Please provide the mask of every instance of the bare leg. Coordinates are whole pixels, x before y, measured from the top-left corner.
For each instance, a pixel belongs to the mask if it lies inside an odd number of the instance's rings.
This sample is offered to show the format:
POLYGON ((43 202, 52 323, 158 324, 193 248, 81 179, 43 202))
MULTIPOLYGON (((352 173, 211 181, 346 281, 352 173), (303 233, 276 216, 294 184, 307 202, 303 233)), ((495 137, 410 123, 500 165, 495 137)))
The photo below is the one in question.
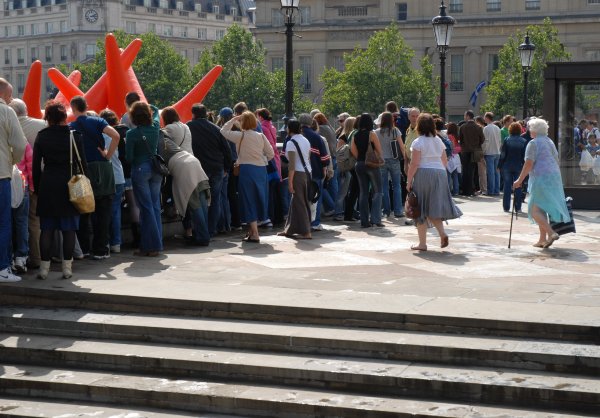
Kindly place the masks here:
POLYGON ((540 232, 540 238, 546 239, 546 235, 551 236, 554 232, 548 223, 547 214, 540 209, 537 205, 533 205, 532 210, 532 216, 538 225, 540 232))
POLYGON ((437 230, 440 237, 441 243, 441 247, 444 248, 448 246, 448 237, 444 230, 443 223, 441 219, 435 219, 429 218, 429 220, 437 230))
POLYGON ((427 249, 426 240, 427 228, 427 224, 428 223, 425 222, 421 223, 417 223, 417 228, 419 240, 419 244, 411 246, 411 249, 414 250, 426 251, 427 249))
POLYGON ((249 237, 253 239, 259 239, 258 225, 256 221, 249 223, 249 237))

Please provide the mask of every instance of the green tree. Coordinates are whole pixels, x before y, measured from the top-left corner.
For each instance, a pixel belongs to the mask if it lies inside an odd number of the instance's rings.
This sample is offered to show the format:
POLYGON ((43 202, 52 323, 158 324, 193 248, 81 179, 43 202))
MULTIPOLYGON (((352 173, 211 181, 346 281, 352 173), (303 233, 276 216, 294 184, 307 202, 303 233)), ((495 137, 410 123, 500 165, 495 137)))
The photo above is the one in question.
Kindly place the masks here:
MULTIPOLYGON (((204 101, 208 108, 219 109, 226 106, 233 106, 236 102, 245 101, 251 110, 263 107, 268 108, 276 118, 284 113, 285 95, 285 73, 283 69, 272 72, 266 70, 265 59, 266 51, 260 41, 256 41, 251 32, 238 25, 232 25, 221 40, 214 43, 212 47, 203 52, 199 62, 192 71, 196 78, 201 77, 217 64, 223 66, 223 71, 217 82, 204 101)), ((296 113, 310 106, 302 98, 297 87, 294 93, 294 104, 296 113)), ((295 78, 299 78, 300 73, 296 71, 295 78)))
MULTIPOLYGON (((178 53, 169 42, 160 38, 155 33, 147 33, 140 35, 132 35, 120 30, 113 32, 120 48, 124 48, 136 37, 142 38, 142 46, 132 66, 145 95, 149 102, 159 107, 163 107, 173 104, 183 97, 193 86, 192 72, 188 61, 178 53)), ((81 71, 82 75, 80 89, 86 91, 97 81, 105 70, 105 53, 104 38, 97 41, 97 52, 93 60, 87 63, 78 63, 73 66, 72 70, 76 69, 81 71)), ((66 73, 64 68, 60 69, 66 73)))
POLYGON ((528 33, 531 41, 535 46, 535 51, 533 63, 529 72, 528 89, 528 115, 540 115, 543 108, 543 85, 544 79, 543 74, 548 62, 556 62, 568 60, 572 57, 564 48, 558 37, 558 31, 549 18, 546 18, 541 25, 529 25, 524 31, 518 30, 506 42, 499 52, 499 67, 493 74, 490 84, 486 89, 487 95, 485 104, 481 107, 483 111, 491 111, 499 115, 510 114, 517 114, 518 110, 523 108, 523 72, 517 47, 524 41, 525 33, 528 33))
POLYGON ((322 107, 329 115, 344 112, 358 114, 362 112, 379 113, 387 101, 393 100, 403 106, 415 106, 432 111, 437 110, 436 100, 437 96, 434 87, 432 75, 432 66, 426 56, 421 61, 420 70, 413 68, 414 51, 407 45, 397 25, 393 23, 384 30, 377 32, 370 38, 366 49, 357 48, 351 53, 344 55, 345 71, 340 71, 334 68, 327 69, 321 76, 321 80, 324 84, 322 107))

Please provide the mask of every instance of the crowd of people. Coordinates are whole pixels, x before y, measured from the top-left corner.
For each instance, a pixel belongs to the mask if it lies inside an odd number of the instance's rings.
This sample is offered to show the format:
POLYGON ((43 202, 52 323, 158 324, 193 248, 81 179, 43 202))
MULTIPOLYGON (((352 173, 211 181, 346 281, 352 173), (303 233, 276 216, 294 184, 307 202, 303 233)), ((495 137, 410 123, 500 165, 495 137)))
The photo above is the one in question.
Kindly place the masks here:
POLYGON ((491 113, 476 117, 469 109, 460 123, 446 123, 441 117, 388 102, 375 120, 369 112, 354 116, 344 113, 337 116, 337 130, 318 109, 288 121, 280 146, 269 109, 250 111, 244 102, 222 109, 215 115, 202 104, 192 106, 192 120, 184 124, 174 108, 157 109, 132 92, 125 97, 127 111, 120 120, 109 108, 98 115, 88 109, 84 97, 76 96, 69 101, 74 120, 68 124, 68 110, 58 100, 46 102, 43 121, 28 117, 24 101, 12 98, 12 85, 0 78, 0 122, 5 128, 0 139, 0 198, 12 196, 11 207, 2 200, 0 238, 0 281, 18 281, 18 274, 36 268, 38 279, 47 279, 53 258, 61 262, 63 279, 72 277, 72 260, 87 258, 100 261, 122 251, 122 228, 130 227, 134 256, 157 257, 163 250, 163 215, 169 211, 179 215, 186 244, 205 248, 216 235, 245 229, 244 242, 260 244, 260 229, 282 225, 280 235, 296 239, 311 239, 314 232, 322 230, 322 219, 329 218, 334 222, 359 222, 362 228, 383 227, 382 219, 393 215, 407 225, 417 224, 419 242, 410 248, 416 251, 427 251, 427 227, 436 227, 442 249, 450 244, 442 222, 462 216, 452 196, 501 195, 504 211, 510 211, 512 188, 516 188, 514 207, 520 212, 524 194, 520 185, 530 177, 530 216, 540 227, 540 238, 536 246, 549 246, 557 238, 547 221, 568 220, 563 195, 545 191, 561 182, 557 160, 552 164, 554 146, 541 119, 531 119, 528 126, 508 115, 496 123, 491 113), (70 202, 67 182, 76 173, 85 174, 91 182, 95 203, 95 212, 81 215, 70 202), (413 220, 405 218, 405 195, 412 190, 418 197, 418 214, 413 220), (167 178, 155 168, 158 153, 170 170, 167 178), (546 182, 545 172, 553 172, 552 185, 546 182))

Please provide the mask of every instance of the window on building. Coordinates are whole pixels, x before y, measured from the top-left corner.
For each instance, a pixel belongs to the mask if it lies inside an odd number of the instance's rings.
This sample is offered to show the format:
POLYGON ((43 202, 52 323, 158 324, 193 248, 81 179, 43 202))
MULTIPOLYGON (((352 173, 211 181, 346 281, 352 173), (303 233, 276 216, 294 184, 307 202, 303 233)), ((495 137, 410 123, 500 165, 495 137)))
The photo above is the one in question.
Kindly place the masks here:
POLYGON ((220 13, 220 9, 218 5, 213 5, 212 11, 214 14, 218 14, 220 13))
POLYGON ((225 29, 217 29, 216 32, 216 40, 220 40, 224 38, 226 31, 225 29))
POLYGON ((366 6, 349 6, 345 7, 342 7, 338 8, 338 16, 344 17, 351 16, 349 17, 360 16, 367 16, 368 14, 368 7, 366 6))
POLYGON ((38 35, 39 33, 39 29, 37 24, 31 24, 31 35, 38 35))
POLYGON ((63 20, 64 21, 60 21, 60 32, 65 33, 63 32, 67 32, 67 22, 63 20))
POLYGON ((397 3, 397 20, 400 21, 406 21, 408 17, 407 14, 407 3, 397 3))
POLYGON ((19 94, 22 94, 24 90, 25 84, 25 74, 21 73, 19 74, 17 74, 17 89, 19 94))
POLYGON ((452 13, 462 13, 463 11, 463 1, 461 0, 450 0, 449 5, 449 12, 452 13))
POLYGON ((300 79, 299 84, 303 92, 307 93, 312 91, 312 81, 313 77, 312 60, 312 56, 299 56, 299 68, 301 72, 301 76, 300 79))
POLYGON ((334 55, 333 58, 333 66, 336 70, 340 71, 344 71, 345 69, 345 63, 343 55, 334 55))
POLYGON ((32 47, 31 50, 31 63, 39 58, 38 48, 36 47, 32 47))
POLYGON ((17 35, 20 36, 25 36, 24 25, 18 25, 17 28, 17 35))
POLYGON ((5 26, 4 33, 5 37, 9 37, 10 35, 10 28, 9 26, 5 26))
POLYGON ((85 53, 85 58, 87 59, 94 58, 96 54, 97 49, 96 44, 86 44, 85 53))
POLYGON ((53 59, 53 50, 52 46, 45 46, 45 61, 47 62, 51 62, 53 59))
POLYGON ((24 48, 17 48, 17 63, 20 64, 24 64, 25 57, 24 56, 24 48))
POLYGON ((230 8, 229 13, 231 16, 236 17, 237 15, 238 10, 236 10, 238 9, 234 6, 230 8))
POLYGON ((526 10, 540 10, 540 0, 526 0, 525 2, 525 6, 526 10))
POLYGON ((173 36, 173 26, 171 25, 164 25, 163 28, 163 35, 166 36, 173 36))
POLYGON ((274 8, 272 9, 271 10, 271 20, 272 26, 277 27, 283 26, 284 24, 284 20, 283 15, 280 9, 278 8, 274 8))
POLYGON ((205 40, 207 40, 207 28, 198 28, 198 39, 205 40))
POLYGON ((4 61, 6 65, 10 64, 11 58, 11 49, 8 48, 4 50, 4 61))
POLYGON ((150 33, 156 33, 156 27, 155 23, 148 23, 147 30, 150 33))
POLYGON ((488 75, 487 77, 488 83, 491 81, 494 71, 498 69, 499 65, 499 59, 498 54, 489 54, 488 57, 488 75))
POLYGON ((588 61, 600 61, 600 50, 587 50, 589 51, 585 51, 584 56, 585 54, 585 59, 588 61))
POLYGON ((180 34, 182 38, 187 38, 188 36, 188 30, 186 26, 180 28, 180 34))
POLYGON ((597 5, 595 4, 600 4, 600 0, 588 0, 588 4, 592 4, 597 5))
POLYGON ((66 61, 67 59, 67 46, 65 45, 61 45, 60 48, 60 57, 61 61, 66 61))
POLYGON ((159 7, 163 9, 168 9, 169 5, 169 4, 168 0, 159 0, 159 7))
POLYGON ((126 28, 125 26, 126 33, 131 34, 136 34, 136 22, 134 21, 126 21, 125 24, 126 28))
POLYGON ((450 86, 450 91, 464 91, 464 84, 463 80, 464 74, 464 55, 452 54, 451 57, 451 63, 450 86))
POLYGON ((486 10, 489 12, 496 12, 501 11, 501 0, 487 0, 486 3, 486 10))
POLYGON ((46 22, 45 25, 45 33, 50 34, 51 32, 52 34, 54 30, 53 26, 53 22, 46 22))
POLYGON ((180 53, 183 58, 187 59, 188 55, 187 50, 185 49, 183 50, 181 50, 180 53))
POLYGON ((299 8, 300 18, 300 24, 303 25, 309 25, 311 22, 311 12, 310 7, 301 7, 299 8))
POLYGON ((271 60, 271 69, 272 71, 276 71, 284 68, 284 58, 282 57, 272 57, 271 60))

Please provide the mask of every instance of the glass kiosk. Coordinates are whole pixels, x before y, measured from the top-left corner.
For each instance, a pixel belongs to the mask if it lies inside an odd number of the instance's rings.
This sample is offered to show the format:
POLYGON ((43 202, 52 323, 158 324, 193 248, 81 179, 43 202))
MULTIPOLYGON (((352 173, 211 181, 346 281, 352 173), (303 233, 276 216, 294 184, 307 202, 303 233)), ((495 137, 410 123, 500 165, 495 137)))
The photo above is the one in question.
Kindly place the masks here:
POLYGON ((550 127, 549 135, 554 141, 559 152, 559 161, 566 196, 573 197, 573 207, 579 209, 600 209, 600 151, 600 130, 598 124, 600 108, 600 62, 570 62, 568 63, 549 63, 544 74, 544 108, 543 117, 548 120, 550 127), (584 152, 589 151, 595 165, 589 168, 590 159, 584 152))

